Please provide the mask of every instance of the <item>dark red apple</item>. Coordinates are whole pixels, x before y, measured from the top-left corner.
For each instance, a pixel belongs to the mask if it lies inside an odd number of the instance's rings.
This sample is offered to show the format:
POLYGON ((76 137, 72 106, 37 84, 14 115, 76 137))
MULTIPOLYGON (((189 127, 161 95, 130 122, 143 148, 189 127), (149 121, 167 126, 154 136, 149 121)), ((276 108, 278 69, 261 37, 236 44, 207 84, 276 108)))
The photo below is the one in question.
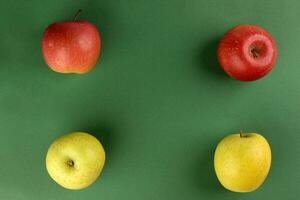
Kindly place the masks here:
POLYGON ((48 26, 43 34, 42 41, 42 51, 45 61, 49 67, 53 70, 57 72, 64 73, 76 73, 80 74, 85 73, 92 69, 95 65, 100 54, 101 44, 100 34, 97 29, 94 25, 87 21, 77 21, 76 19, 81 11, 80 9, 75 16, 73 21, 59 22, 54 23, 48 26))
POLYGON ((276 60, 277 51, 275 43, 271 35, 265 30, 260 27, 252 25, 240 25, 231 29, 225 33, 219 44, 217 53, 219 62, 224 71, 231 77, 238 80, 243 81, 253 81, 261 78, 271 71, 271 70, 275 64, 276 60))

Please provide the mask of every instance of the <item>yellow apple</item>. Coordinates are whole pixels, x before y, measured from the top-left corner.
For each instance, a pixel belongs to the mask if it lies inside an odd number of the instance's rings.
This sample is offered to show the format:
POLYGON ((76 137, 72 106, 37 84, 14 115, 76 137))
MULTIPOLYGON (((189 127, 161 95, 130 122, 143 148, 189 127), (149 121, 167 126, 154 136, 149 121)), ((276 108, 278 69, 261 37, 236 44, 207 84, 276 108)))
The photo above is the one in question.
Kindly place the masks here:
POLYGON ((95 181, 100 174, 103 168, 105 161, 105 153, 103 147, 99 141, 93 136, 89 134, 82 132, 74 132, 62 136, 54 141, 49 148, 47 153, 46 160, 46 167, 49 174, 55 182, 64 187, 64 188, 76 190, 86 188, 95 181))
POLYGON ((235 134, 229 135, 221 140, 217 147, 215 151, 214 160, 214 166, 217 177, 221 184, 227 189, 231 191, 238 192, 250 192, 256 190, 264 181, 269 171, 271 163, 271 150, 269 145, 266 139, 262 136, 256 133, 241 133, 239 134, 235 134))

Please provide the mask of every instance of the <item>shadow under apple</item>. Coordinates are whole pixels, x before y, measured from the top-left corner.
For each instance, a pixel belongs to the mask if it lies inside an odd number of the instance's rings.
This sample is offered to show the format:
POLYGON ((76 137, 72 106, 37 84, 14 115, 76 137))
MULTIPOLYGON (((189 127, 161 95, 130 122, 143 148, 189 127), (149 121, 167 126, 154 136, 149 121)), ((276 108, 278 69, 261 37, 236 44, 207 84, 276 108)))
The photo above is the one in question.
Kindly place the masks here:
POLYGON ((219 40, 221 38, 214 38, 210 40, 207 41, 200 49, 200 54, 199 56, 201 64, 201 70, 202 70, 207 73, 211 74, 210 79, 212 76, 219 79, 227 80, 231 80, 230 79, 221 68, 217 60, 217 51, 219 40))
POLYGON ((194 168, 191 174, 192 180, 193 185, 197 188, 197 190, 215 194, 217 195, 221 195, 225 193, 226 191, 221 185, 218 180, 215 173, 214 168, 214 154, 215 148, 218 142, 217 138, 213 142, 209 142, 209 144, 206 148, 201 150, 202 153, 199 153, 200 155, 198 159, 195 159, 194 168))
POLYGON ((106 156, 106 160, 105 163, 106 167, 111 165, 111 161, 113 157, 112 155, 113 153, 113 148, 116 137, 115 139, 114 135, 114 131, 112 127, 110 126, 106 126, 106 124, 104 123, 100 124, 100 123, 97 125, 87 126, 83 126, 83 131, 84 131, 94 136, 100 141, 104 148, 106 156))

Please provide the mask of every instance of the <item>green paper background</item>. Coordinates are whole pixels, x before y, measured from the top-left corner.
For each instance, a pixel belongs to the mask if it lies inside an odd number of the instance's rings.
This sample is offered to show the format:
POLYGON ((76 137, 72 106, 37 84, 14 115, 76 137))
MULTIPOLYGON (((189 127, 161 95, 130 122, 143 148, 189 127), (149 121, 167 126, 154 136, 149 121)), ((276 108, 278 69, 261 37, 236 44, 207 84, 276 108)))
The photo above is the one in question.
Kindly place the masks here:
POLYGON ((0 199, 11 200, 61 200, 94 199, 117 200, 206 199, 215 200, 254 199, 293 200, 299 198, 300 171, 299 150, 300 134, 300 55, 299 51, 300 39, 299 11, 300 0, 250 0, 172 0, 56 0, 47 1, 33 0, 12 0, 0 2, 0 135, 0 199), (213 153, 218 142, 223 136, 241 130, 259 132, 267 138, 271 146, 273 157, 271 170, 264 184, 257 191, 246 194, 233 193, 223 189, 216 179, 213 168, 213 153), (80 19, 89 20, 100 29, 102 37, 102 55, 94 70, 84 75, 66 75, 55 73, 48 69, 42 58, 40 45, 42 32, 52 22, 71 19, 78 8, 84 9, 80 19), (232 80, 221 71, 216 60, 216 47, 219 39, 230 27, 244 23, 257 24, 268 30, 277 42, 278 54, 276 67, 267 77, 255 82, 245 83, 232 80), (107 162, 101 177, 89 188, 79 191, 70 191, 59 186, 49 177, 45 168, 45 157, 48 147, 54 139, 63 134, 75 130, 87 131, 100 138, 107 152, 107 162))

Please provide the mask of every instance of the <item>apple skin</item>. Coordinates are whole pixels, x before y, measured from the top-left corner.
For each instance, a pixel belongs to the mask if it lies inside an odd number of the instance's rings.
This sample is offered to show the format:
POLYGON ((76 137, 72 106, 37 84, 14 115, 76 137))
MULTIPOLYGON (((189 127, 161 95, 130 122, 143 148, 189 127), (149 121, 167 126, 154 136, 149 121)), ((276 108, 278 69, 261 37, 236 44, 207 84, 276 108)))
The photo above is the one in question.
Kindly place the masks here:
POLYGON ((82 74, 87 72, 92 69, 95 65, 100 54, 101 44, 101 40, 100 35, 97 29, 94 25, 89 22, 85 21, 72 21, 68 22, 60 22, 54 23, 48 26, 44 32, 42 38, 42 53, 45 61, 48 66, 54 71, 62 73, 75 73, 82 74))
POLYGON ((258 134, 254 133, 244 133, 242 134, 233 134, 223 138, 216 148, 214 158, 214 166, 217 177, 221 184, 227 189, 234 192, 250 192, 256 190, 264 181, 268 174, 271 164, 271 150, 269 145, 266 139, 262 136, 258 134))
POLYGON ((275 42, 270 34, 266 31, 260 27, 252 25, 240 25, 233 28, 226 32, 221 40, 220 40, 217 52, 218 59, 219 63, 223 69, 231 78, 242 81, 253 81, 261 78, 271 71, 276 61, 277 51, 275 42))
POLYGON ((62 136, 55 140, 51 145, 48 150, 46 158, 46 167, 49 174, 54 181, 63 187, 69 189, 76 190, 85 188, 92 184, 97 178, 100 174, 102 170, 105 163, 105 152, 100 142, 93 136, 89 134, 82 132, 74 132, 62 136))

